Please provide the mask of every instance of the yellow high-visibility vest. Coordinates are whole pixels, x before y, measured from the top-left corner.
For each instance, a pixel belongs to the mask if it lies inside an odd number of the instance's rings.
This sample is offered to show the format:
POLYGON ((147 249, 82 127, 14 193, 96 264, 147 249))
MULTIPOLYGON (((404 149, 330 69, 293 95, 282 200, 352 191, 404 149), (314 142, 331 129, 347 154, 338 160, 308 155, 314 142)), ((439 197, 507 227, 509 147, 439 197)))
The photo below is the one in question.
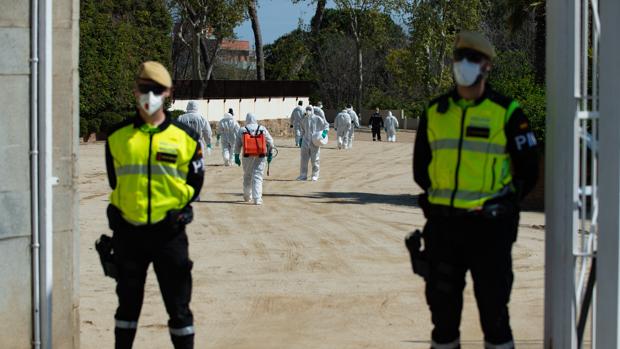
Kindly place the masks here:
POLYGON ((507 141, 504 129, 513 113, 519 106, 516 101, 501 102, 486 98, 469 104, 462 100, 455 101, 453 96, 445 96, 427 108, 427 134, 432 154, 432 158, 428 169, 431 185, 428 191, 429 203, 465 209, 474 209, 482 206, 487 200, 513 191, 510 156, 507 152, 507 141))
POLYGON ((131 224, 138 225, 154 224, 161 221, 165 218, 168 211, 181 209, 189 203, 194 193, 194 188, 186 183, 192 160, 196 152, 198 141, 172 121, 162 130, 144 125, 137 127, 134 123, 130 123, 114 131, 108 137, 108 146, 112 156, 116 180, 116 186, 110 196, 110 202, 120 210, 124 219, 131 224))

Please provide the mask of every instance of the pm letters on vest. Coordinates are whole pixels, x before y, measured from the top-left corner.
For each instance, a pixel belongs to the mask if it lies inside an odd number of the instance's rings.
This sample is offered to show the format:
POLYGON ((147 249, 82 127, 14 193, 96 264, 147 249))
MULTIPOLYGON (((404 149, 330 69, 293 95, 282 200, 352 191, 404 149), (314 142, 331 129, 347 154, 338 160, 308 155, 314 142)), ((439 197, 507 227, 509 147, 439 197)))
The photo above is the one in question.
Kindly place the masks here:
POLYGON ((516 147, 517 145, 517 150, 521 151, 522 150, 524 145, 527 145, 528 148, 532 148, 532 147, 536 146, 537 142, 535 136, 532 131, 527 133, 528 134, 523 135, 519 135, 515 137, 516 147))

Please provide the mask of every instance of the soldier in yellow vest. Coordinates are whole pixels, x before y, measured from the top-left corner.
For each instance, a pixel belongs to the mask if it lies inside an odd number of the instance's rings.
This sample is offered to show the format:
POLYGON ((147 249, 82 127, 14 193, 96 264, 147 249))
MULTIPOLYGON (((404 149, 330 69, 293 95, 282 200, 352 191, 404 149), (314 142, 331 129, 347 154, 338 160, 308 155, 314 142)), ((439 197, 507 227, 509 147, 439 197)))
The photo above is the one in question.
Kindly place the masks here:
POLYGON ((203 184, 204 166, 198 134, 189 128, 171 119, 169 114, 163 110, 165 98, 170 96, 172 81, 167 69, 158 62, 149 61, 141 64, 134 91, 138 106, 136 116, 117 125, 108 136, 106 147, 106 161, 109 183, 112 189, 107 213, 110 227, 113 231, 112 244, 114 262, 118 270, 116 291, 120 302, 115 315, 116 322, 115 329, 116 349, 131 348, 136 332, 144 295, 144 286, 149 264, 153 263, 166 309, 169 316, 168 326, 174 348, 193 349, 194 341, 193 315, 189 308, 192 284, 191 273, 192 263, 188 254, 188 241, 184 226, 192 221, 192 209, 190 204, 198 195, 203 184))
POLYGON ((516 239, 519 217, 519 202, 533 187, 537 178, 537 143, 529 123, 518 103, 493 91, 485 81, 495 54, 493 46, 482 34, 462 31, 457 37, 454 54, 453 69, 456 86, 454 90, 432 101, 420 121, 414 149, 414 179, 425 192, 418 198, 427 220, 422 236, 424 240, 424 251, 414 251, 411 258, 422 262, 420 270, 426 281, 426 298, 431 312, 434 328, 432 332, 432 349, 460 349, 460 324, 466 271, 471 271, 486 349, 514 349, 513 337, 509 321, 508 305, 513 281, 511 250, 516 239))

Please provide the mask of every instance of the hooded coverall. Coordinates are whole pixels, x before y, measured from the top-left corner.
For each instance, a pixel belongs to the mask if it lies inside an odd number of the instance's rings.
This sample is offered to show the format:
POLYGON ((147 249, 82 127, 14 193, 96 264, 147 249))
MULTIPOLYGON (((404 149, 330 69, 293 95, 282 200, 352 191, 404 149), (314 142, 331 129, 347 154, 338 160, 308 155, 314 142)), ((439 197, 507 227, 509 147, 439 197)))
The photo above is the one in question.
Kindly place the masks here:
POLYGON ((232 115, 230 113, 226 113, 222 119, 218 123, 217 128, 217 132, 220 137, 221 144, 222 148, 222 155, 224 162, 224 166, 230 166, 233 161, 233 154, 234 148, 236 141, 236 137, 240 127, 238 123, 234 120, 232 115))
MULTIPOLYGON (((254 157, 244 156, 242 159, 243 173, 244 171, 243 182, 243 196, 245 201, 252 201, 256 204, 262 203, 262 196, 263 174, 267 161, 267 157, 254 157)), ((235 154, 241 154, 243 147, 243 134, 247 132, 254 134, 257 132, 263 132, 267 144, 268 154, 274 146, 273 139, 266 128, 264 126, 258 125, 256 116, 249 112, 246 117, 245 126, 238 130, 235 147, 235 154)))

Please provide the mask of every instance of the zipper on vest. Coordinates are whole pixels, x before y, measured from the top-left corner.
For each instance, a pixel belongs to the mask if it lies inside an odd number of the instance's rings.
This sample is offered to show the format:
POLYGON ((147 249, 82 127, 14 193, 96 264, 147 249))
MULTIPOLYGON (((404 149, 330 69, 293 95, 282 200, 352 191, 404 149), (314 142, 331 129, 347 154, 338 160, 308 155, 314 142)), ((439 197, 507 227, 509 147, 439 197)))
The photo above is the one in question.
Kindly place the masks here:
POLYGON ((147 165, 147 171, 148 187, 147 192, 148 198, 147 219, 147 224, 151 225, 151 213, 152 209, 151 202, 151 195, 152 197, 151 190, 151 162, 152 146, 152 142, 154 134, 152 132, 149 136, 149 147, 147 165))
POLYGON ((457 162, 455 172, 455 180, 454 189, 451 196, 450 205, 453 209, 456 194, 458 190, 458 179, 461 160, 462 152, 463 139, 464 123, 466 115, 467 108, 463 108, 462 114, 461 116, 460 135, 458 149, 457 158, 457 162))
POLYGON ((497 159, 498 158, 494 157, 493 160, 491 172, 492 172, 492 178, 490 190, 493 191, 496 178, 495 172, 495 168, 497 159))

